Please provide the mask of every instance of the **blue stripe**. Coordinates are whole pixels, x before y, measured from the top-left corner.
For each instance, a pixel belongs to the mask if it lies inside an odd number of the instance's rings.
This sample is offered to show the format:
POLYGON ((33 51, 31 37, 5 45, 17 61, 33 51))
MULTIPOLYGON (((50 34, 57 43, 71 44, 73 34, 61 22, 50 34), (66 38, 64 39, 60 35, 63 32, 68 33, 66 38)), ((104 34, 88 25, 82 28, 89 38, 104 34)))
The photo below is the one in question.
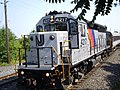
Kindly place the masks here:
POLYGON ((94 30, 92 28, 92 33, 94 40, 94 47, 96 44, 96 40, 94 30))

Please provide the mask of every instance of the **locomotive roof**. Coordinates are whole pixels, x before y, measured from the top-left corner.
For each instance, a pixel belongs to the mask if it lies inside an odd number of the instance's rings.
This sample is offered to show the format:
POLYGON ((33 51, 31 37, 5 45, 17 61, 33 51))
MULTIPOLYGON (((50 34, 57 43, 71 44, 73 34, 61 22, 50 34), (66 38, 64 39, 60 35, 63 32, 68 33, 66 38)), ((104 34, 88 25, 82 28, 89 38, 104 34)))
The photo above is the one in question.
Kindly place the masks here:
MULTIPOLYGON (((76 19, 77 18, 73 16, 68 12, 61 12, 55 11, 51 11, 47 14, 45 15, 47 16, 42 17, 38 23, 36 25, 40 24, 41 20, 43 22, 44 19, 50 18, 51 15, 52 17, 52 15, 56 17, 64 17, 76 19)), ((89 21, 85 19, 82 19, 83 22, 87 23, 88 28, 95 29, 99 31, 100 32, 106 32, 107 28, 105 25, 101 25, 96 23, 92 23, 89 21)), ((41 22, 41 24, 42 24, 42 23, 41 22)))
POLYGON ((64 12, 66 11, 62 12, 59 12, 55 11, 51 12, 51 11, 47 14, 49 15, 45 15, 49 17, 53 15, 54 16, 61 17, 74 18, 74 19, 76 18, 69 13, 70 12, 64 12))
POLYGON ((95 23, 92 24, 94 25, 89 25, 90 28, 95 29, 96 29, 100 32, 106 32, 107 28, 108 27, 95 23))
POLYGON ((55 11, 51 12, 51 10, 48 15, 52 15, 59 14, 71 14, 68 12, 63 11, 65 12, 59 12, 55 11))
POLYGON ((100 32, 106 32, 107 28, 107 26, 95 23, 91 23, 91 22, 85 19, 82 20, 85 21, 87 24, 88 28, 95 29, 99 31, 100 32))
POLYGON ((59 12, 55 11, 51 12, 51 11, 47 14, 45 15, 47 16, 42 17, 36 25, 41 24, 42 24, 43 20, 46 19, 50 18, 53 14, 54 17, 64 17, 76 19, 76 18, 69 13, 67 12, 59 12))

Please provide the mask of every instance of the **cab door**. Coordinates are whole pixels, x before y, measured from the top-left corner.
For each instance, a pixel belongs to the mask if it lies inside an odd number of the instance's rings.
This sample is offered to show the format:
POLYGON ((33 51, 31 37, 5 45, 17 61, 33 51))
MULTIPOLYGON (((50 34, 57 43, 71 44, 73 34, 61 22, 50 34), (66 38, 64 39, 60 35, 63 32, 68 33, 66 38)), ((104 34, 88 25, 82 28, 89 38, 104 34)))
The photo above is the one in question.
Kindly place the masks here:
POLYGON ((87 28, 86 24, 83 23, 78 25, 80 33, 80 55, 81 55, 80 59, 82 60, 86 59, 89 55, 90 49, 90 44, 88 42, 90 41, 88 39, 87 28))
POLYGON ((69 19, 69 30, 68 34, 69 38, 68 36, 69 44, 69 48, 72 49, 78 49, 79 47, 79 37, 78 26, 77 21, 76 21, 73 19, 69 19))

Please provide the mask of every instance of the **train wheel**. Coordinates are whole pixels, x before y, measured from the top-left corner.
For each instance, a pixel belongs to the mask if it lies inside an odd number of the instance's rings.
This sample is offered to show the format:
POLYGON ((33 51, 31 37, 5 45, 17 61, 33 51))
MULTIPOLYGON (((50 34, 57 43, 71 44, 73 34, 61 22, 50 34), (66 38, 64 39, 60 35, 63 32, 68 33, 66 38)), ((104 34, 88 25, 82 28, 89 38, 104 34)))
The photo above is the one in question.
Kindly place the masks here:
POLYGON ((69 79, 71 85, 74 85, 75 84, 75 80, 74 75, 71 75, 69 79))
POLYGON ((87 73, 88 72, 91 70, 93 66, 93 62, 92 61, 88 61, 87 69, 87 73))
POLYGON ((105 54, 106 59, 108 56, 107 51, 105 54))
POLYGON ((26 86, 30 86, 32 84, 31 79, 26 79, 26 84, 25 82, 26 86))
POLYGON ((110 56, 110 50, 107 50, 107 56, 110 56))
POLYGON ((54 78, 55 78, 55 89, 63 89, 63 84, 62 86, 61 78, 60 77, 56 75, 54 78))
POLYGON ((80 78, 78 74, 78 70, 79 69, 75 68, 74 69, 71 73, 70 77, 70 81, 71 83, 69 84, 75 85, 79 78, 80 78))
POLYGON ((104 54, 101 54, 101 60, 104 61, 104 54))
POLYGON ((87 64, 83 64, 81 65, 80 65, 79 69, 80 73, 85 74, 87 71, 87 64))

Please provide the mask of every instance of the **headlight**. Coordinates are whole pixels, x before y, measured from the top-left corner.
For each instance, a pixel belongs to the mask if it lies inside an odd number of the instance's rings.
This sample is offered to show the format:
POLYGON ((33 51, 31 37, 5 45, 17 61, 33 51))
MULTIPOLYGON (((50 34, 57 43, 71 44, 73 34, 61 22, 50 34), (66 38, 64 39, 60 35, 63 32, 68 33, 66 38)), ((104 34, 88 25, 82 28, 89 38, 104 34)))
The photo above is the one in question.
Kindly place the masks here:
POLYGON ((55 86, 55 83, 53 83, 53 86, 55 86))
POLYGON ((24 73, 24 71, 21 71, 22 76, 24 73))
POLYGON ((50 22, 53 23, 54 23, 54 16, 50 16, 50 22))
POLYGON ((48 78, 50 74, 48 73, 46 73, 46 75, 48 78))
POLYGON ((49 39, 52 40, 56 39, 55 38, 55 36, 54 35, 50 35, 49 39))

